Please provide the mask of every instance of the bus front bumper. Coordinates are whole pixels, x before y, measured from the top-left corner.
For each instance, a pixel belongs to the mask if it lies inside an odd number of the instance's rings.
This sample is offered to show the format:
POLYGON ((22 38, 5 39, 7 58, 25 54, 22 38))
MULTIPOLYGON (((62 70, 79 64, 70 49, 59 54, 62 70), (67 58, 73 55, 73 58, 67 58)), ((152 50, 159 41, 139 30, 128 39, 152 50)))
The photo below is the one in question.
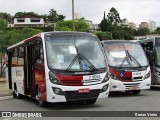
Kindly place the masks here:
POLYGON ((104 83, 100 84, 93 85, 87 86, 67 86, 57 85, 51 84, 51 83, 48 79, 47 82, 48 85, 47 90, 47 102, 59 102, 76 101, 83 101, 91 99, 104 98, 108 97, 109 91, 109 86, 110 88, 109 84, 110 82, 108 81, 104 83), (78 92, 81 90, 87 90, 87 92, 81 93, 78 92), (59 91, 60 89, 60 93, 58 94, 57 94, 58 92, 56 91, 59 91))
POLYGON ((141 90, 150 89, 151 83, 151 78, 146 79, 142 81, 132 82, 124 82, 117 80, 111 79, 110 77, 110 82, 111 80, 110 85, 110 91, 122 91, 137 90, 141 90))

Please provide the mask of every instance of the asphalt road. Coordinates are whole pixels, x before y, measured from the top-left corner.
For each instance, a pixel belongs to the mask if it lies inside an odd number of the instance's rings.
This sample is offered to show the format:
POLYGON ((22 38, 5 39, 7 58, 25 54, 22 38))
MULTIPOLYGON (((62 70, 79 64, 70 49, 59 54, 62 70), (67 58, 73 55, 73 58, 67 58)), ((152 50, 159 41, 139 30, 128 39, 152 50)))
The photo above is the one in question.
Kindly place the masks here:
MULTIPOLYGON (((142 92, 138 95, 134 95, 127 93, 123 93, 119 92, 113 93, 110 94, 109 98, 101 99, 97 100, 97 102, 93 105, 88 105, 84 103, 78 103, 80 104, 72 103, 50 104, 46 105, 48 106, 44 108, 42 108, 37 105, 36 105, 34 100, 28 98, 20 99, 14 99, 12 98, 0 101, 0 111, 45 111, 56 111, 60 110, 79 111, 160 111, 160 88, 155 88, 151 90, 140 91, 142 92)), ((5 120, 15 120, 18 118, 0 118, 0 119, 5 120)), ((54 118, 54 120, 59 119, 66 119, 70 120, 75 119, 75 118, 54 118)), ((134 120, 139 119, 138 117, 136 118, 123 118, 123 120, 127 119, 134 120)), ((160 118, 153 117, 152 119, 150 116, 149 120, 157 120, 160 118)), ((78 119, 83 120, 87 120, 90 118, 76 118, 78 120, 78 119)), ((98 118, 98 120, 104 119, 106 120, 109 118, 98 118)), ((113 118, 112 116, 111 120, 117 119, 121 119, 119 118, 113 118)), ((140 119, 145 120, 147 119, 143 117, 142 117, 140 119)), ((92 120, 96 120, 95 116, 94 118, 91 118, 92 120)), ((53 120, 53 118, 46 118, 50 120, 51 119, 53 120)))

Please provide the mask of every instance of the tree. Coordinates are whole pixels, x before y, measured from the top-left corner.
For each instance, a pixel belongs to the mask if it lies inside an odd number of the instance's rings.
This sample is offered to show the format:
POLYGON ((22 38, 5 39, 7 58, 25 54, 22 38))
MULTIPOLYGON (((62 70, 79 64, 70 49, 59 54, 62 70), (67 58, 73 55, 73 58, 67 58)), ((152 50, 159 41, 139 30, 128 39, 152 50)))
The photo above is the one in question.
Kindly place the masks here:
POLYGON ((150 32, 148 28, 140 28, 142 29, 137 29, 137 31, 135 35, 138 36, 150 34, 150 32))
POLYGON ((85 22, 83 18, 78 20, 73 20, 59 21, 56 23, 56 30, 59 31, 63 31, 61 30, 66 31, 76 31, 85 32, 89 32, 90 30, 90 26, 85 22))
POLYGON ((66 17, 62 15, 58 15, 56 11, 57 10, 52 9, 49 11, 48 20, 48 21, 55 22, 59 21, 63 21, 65 18, 66 17))
POLYGON ((1 32, 5 30, 6 30, 7 26, 7 24, 8 24, 6 20, 2 19, 0 19, 0 30, 1 32))
POLYGON ((23 40, 32 36, 43 31, 40 30, 31 28, 24 28, 21 30, 17 30, 15 29, 11 30, 7 30, 4 32, 0 33, 0 53, 2 53, 6 52, 8 46, 12 45, 23 40))
POLYGON ((23 15, 28 14, 39 16, 40 16, 40 15, 34 12, 18 12, 13 16, 15 17, 19 17, 23 15))
POLYGON ((0 18, 4 19, 8 22, 11 23, 12 21, 12 16, 8 13, 6 13, 0 12, 0 18))
POLYGON ((117 10, 113 7, 110 9, 110 11, 107 16, 107 19, 109 23, 117 25, 117 24, 121 22, 120 16, 117 10))
POLYGON ((58 15, 56 11, 57 10, 51 9, 49 12, 49 17, 48 15, 49 21, 57 22, 56 21, 58 15))
POLYGON ((58 15, 57 21, 63 21, 66 17, 62 15, 58 15))
POLYGON ((103 19, 100 24, 101 31, 105 32, 106 31, 110 31, 109 28, 111 26, 109 22, 108 23, 107 19, 103 19))
POLYGON ((112 33, 108 32, 104 32, 98 31, 93 33, 96 35, 97 35, 97 37, 101 40, 112 40, 113 38, 112 37, 112 33))

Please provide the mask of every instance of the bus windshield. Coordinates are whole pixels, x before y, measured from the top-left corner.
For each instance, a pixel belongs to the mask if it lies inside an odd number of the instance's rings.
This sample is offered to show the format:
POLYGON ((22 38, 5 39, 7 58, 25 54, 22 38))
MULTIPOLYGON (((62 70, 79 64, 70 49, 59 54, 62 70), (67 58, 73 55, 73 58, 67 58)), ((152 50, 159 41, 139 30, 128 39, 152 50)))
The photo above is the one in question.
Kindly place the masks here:
POLYGON ((160 66, 160 46, 155 46, 155 64, 156 66, 160 66))
POLYGON ((68 35, 57 36, 49 35, 45 35, 46 46, 47 54, 47 59, 49 68, 54 69, 62 70, 77 71, 91 71, 106 67, 105 60, 100 44, 97 38, 93 36, 82 36, 78 35, 74 36, 68 35))
POLYGON ((143 50, 141 46, 137 44, 127 43, 108 43, 110 44, 105 44, 105 50, 107 55, 108 61, 110 66, 119 67, 138 67, 147 66, 148 64, 148 62, 143 50))

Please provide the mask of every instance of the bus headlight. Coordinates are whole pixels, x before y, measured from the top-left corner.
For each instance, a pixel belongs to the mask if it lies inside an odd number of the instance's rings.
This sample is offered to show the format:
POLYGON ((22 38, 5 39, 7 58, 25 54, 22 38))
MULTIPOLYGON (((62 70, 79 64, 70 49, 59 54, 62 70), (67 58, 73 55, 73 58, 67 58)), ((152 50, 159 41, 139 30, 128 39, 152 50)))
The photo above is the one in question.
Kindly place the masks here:
POLYGON ((49 72, 49 78, 52 83, 55 84, 61 85, 61 83, 54 75, 50 70, 49 72))
POLYGON ((115 75, 111 73, 110 76, 112 79, 117 80, 119 79, 115 76, 115 75))
POLYGON ((150 70, 145 76, 145 79, 149 78, 151 73, 150 74, 150 70))
POLYGON ((160 72, 156 70, 155 74, 156 73, 159 77, 160 76, 160 72))
POLYGON ((102 82, 103 83, 108 81, 110 77, 109 73, 107 73, 102 82))

